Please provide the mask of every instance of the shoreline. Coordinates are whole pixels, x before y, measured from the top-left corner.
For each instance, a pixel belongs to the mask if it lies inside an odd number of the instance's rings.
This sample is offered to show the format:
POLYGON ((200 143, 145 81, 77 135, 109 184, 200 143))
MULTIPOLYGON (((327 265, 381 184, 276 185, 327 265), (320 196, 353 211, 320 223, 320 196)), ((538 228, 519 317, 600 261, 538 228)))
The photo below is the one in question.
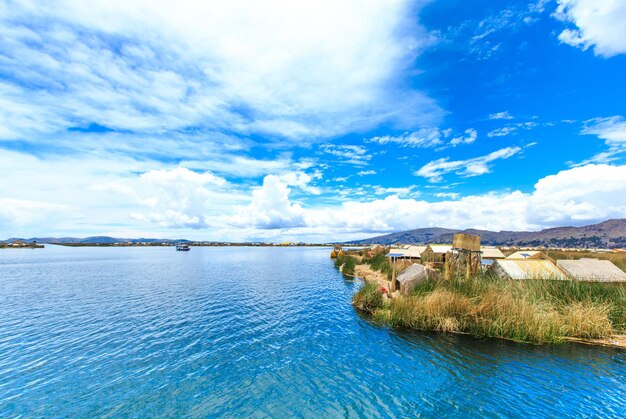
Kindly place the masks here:
MULTIPOLYGON (((359 307, 353 299, 353 305, 357 309, 366 313, 376 322, 380 324, 394 329, 399 327, 403 329, 412 330, 417 330, 468 335, 478 339, 491 338, 507 340, 515 342, 537 345, 553 344, 572 343, 626 350, 626 334, 619 333, 601 338, 588 338, 564 336, 557 342, 535 342, 503 336, 483 336, 469 332, 457 330, 438 330, 435 328, 419 328, 396 325, 388 321, 382 321, 379 315, 380 309, 369 310, 363 307, 359 307)), ((354 278, 360 279, 366 284, 373 284, 379 289, 383 287, 387 288, 390 282, 384 273, 373 270, 368 264, 357 264, 355 267, 355 273, 354 278)), ((383 310, 387 310, 393 301, 403 300, 407 298, 398 292, 388 295, 383 293, 383 310)), ((357 296, 358 292, 354 295, 357 296)))

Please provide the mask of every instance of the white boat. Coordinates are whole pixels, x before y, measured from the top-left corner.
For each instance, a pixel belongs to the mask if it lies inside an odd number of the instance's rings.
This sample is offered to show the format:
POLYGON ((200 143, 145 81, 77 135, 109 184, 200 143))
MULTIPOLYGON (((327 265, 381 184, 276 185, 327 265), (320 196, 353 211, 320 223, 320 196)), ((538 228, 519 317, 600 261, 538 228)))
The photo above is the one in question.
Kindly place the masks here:
POLYGON ((179 244, 177 245, 176 246, 176 250, 179 251, 189 251, 190 249, 190 247, 188 245, 184 244, 179 244))

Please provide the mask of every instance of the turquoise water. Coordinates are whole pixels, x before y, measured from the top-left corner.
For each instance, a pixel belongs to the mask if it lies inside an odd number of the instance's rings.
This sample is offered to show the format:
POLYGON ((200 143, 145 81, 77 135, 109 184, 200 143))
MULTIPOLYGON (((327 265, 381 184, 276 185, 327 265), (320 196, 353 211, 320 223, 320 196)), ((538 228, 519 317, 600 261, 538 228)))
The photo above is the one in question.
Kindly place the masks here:
POLYGON ((347 281, 333 268, 326 248, 194 248, 189 252, 177 252, 172 248, 68 248, 49 246, 40 250, 13 249, 0 251, 0 417, 65 416, 79 417, 108 416, 120 417, 295 416, 305 417, 454 416, 524 417, 533 416, 589 416, 622 417, 626 415, 626 352, 580 345, 538 346, 438 334, 395 331, 375 325, 354 311, 349 302, 359 283, 347 281))

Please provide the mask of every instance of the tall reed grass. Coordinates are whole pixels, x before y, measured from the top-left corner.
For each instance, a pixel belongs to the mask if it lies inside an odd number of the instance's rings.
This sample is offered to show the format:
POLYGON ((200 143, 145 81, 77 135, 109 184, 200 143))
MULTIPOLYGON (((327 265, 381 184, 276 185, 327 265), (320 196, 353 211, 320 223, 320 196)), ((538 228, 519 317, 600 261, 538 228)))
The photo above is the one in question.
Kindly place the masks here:
POLYGON ((430 278, 419 283, 410 295, 393 299, 386 305, 382 305, 382 295, 377 287, 370 285, 365 286, 355 294, 353 302, 358 307, 372 313, 375 321, 393 326, 435 331, 468 333, 477 336, 496 337, 536 343, 558 343, 568 338, 604 338, 616 333, 626 333, 626 286, 617 284, 584 283, 573 281, 541 280, 517 281, 506 281, 484 274, 470 279, 445 280, 430 278), (380 299, 374 294, 380 294, 380 299))
POLYGON ((353 276, 355 273, 355 269, 357 262, 356 258, 352 256, 347 255, 337 256, 334 262, 334 266, 337 268, 341 268, 341 272, 347 275, 353 276))

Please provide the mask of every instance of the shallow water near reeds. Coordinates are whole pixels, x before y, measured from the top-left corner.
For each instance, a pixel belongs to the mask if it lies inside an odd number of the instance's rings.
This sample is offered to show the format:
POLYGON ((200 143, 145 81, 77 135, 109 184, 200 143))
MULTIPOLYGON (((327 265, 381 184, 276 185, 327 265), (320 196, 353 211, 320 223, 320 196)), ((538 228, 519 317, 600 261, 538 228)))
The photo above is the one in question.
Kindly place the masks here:
POLYGON ((117 417, 298 416, 302 417, 339 416, 490 416, 523 417, 534 416, 626 416, 626 351, 580 345, 538 346, 462 336, 392 330, 375 325, 351 308, 350 301, 360 282, 345 280, 334 268, 327 248, 194 248, 189 252, 177 252, 172 248, 72 248, 50 246, 38 250, 14 249, 0 250, 0 417, 32 416, 117 417))

